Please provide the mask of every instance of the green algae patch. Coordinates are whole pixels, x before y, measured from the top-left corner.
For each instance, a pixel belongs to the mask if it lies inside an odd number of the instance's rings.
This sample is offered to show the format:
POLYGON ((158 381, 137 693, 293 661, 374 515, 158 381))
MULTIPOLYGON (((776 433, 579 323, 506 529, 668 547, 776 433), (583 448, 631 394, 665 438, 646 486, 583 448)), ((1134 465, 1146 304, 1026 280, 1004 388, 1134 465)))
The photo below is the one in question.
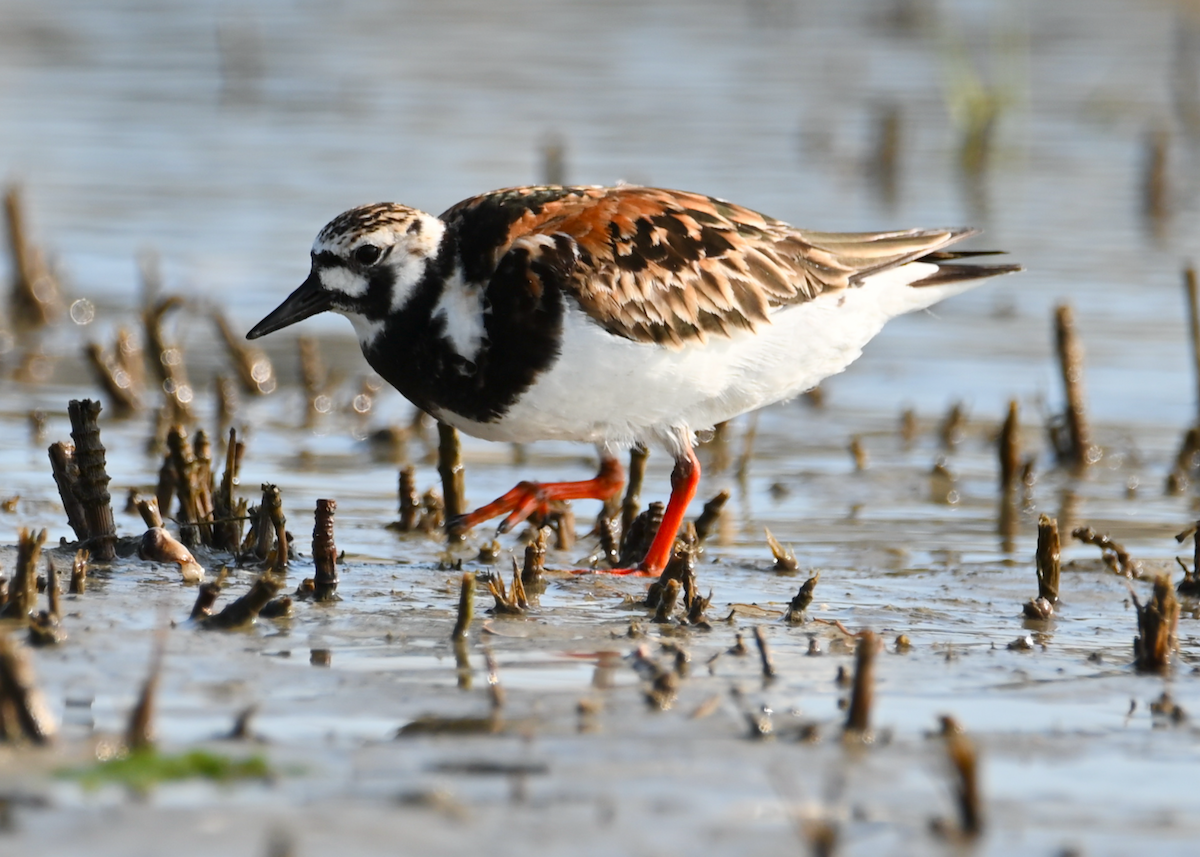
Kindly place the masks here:
POLYGON ((264 757, 257 755, 244 758, 232 758, 204 750, 193 750, 178 754, 166 754, 153 749, 146 749, 100 761, 89 767, 63 771, 59 776, 79 781, 85 789, 93 790, 109 784, 124 786, 136 792, 148 792, 159 784, 194 779, 202 779, 220 783, 230 783, 246 780, 272 780, 276 775, 264 757))

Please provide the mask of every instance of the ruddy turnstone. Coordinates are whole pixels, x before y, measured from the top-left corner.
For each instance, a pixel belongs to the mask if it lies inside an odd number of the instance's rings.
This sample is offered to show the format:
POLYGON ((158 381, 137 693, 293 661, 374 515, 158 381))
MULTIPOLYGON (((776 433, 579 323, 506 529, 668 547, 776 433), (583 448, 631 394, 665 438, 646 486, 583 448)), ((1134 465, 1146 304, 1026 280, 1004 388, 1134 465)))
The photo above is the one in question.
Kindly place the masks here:
POLYGON ((557 500, 613 498, 625 480, 616 452, 630 443, 656 441, 675 457, 671 496, 660 528, 641 564, 627 571, 655 576, 663 570, 701 474, 692 433, 762 406, 795 396, 848 366, 889 318, 928 306, 969 288, 982 278, 1018 270, 1018 265, 970 265, 959 261, 980 251, 950 252, 944 248, 976 232, 965 227, 848 234, 802 230, 735 204, 700 194, 634 186, 602 187, 513 187, 466 199, 437 217, 403 205, 383 202, 343 212, 320 231, 311 250, 311 273, 303 284, 247 334, 251 340, 328 309, 349 317, 370 366, 414 404, 465 433, 490 440, 516 442, 557 439, 592 442, 600 449, 601 467, 595 479, 570 483, 524 483, 453 524, 461 529, 503 514, 502 532, 557 500))

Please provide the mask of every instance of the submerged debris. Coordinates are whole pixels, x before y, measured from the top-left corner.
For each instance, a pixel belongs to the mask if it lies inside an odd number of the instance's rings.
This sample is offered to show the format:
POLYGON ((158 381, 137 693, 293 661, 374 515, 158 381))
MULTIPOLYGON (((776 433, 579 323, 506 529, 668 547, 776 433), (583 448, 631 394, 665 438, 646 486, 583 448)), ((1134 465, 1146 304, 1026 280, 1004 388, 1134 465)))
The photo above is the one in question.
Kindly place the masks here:
POLYGON ((205 617, 200 622, 200 627, 212 630, 224 630, 244 627, 255 621, 259 614, 278 593, 283 585, 282 577, 268 569, 258 576, 247 592, 242 596, 222 609, 220 613, 205 617))
POLYGON ((1140 564, 1132 559, 1124 547, 1110 538, 1107 534, 1100 534, 1090 527, 1078 527, 1072 531, 1072 537, 1082 542, 1094 545, 1100 548, 1102 552, 1102 561, 1112 572, 1130 578, 1137 577, 1140 573, 1140 564))
POLYGON ((184 583, 191 584, 199 583, 204 577, 205 571, 185 545, 173 537, 168 531, 161 527, 152 527, 144 533, 138 548, 138 557, 144 560, 162 563, 175 563, 179 565, 184 583))

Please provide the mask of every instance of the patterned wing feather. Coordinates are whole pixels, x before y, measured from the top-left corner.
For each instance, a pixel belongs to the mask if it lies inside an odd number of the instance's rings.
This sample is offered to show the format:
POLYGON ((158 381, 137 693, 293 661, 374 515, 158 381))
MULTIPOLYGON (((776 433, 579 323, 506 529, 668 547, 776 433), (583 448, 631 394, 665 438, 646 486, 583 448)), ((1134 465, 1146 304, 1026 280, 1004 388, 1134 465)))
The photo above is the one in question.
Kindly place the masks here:
POLYGON ((441 216, 450 223, 471 223, 470 232, 487 245, 475 248, 469 255, 486 259, 491 270, 467 271, 468 279, 485 280, 508 252, 555 254, 555 270, 566 270, 562 285, 589 315, 611 332, 638 341, 662 343, 676 347, 768 323, 772 309, 809 300, 826 291, 853 287, 864 277, 938 251, 974 231, 965 228, 873 233, 829 233, 800 230, 748 209, 699 194, 633 186, 612 187, 531 187, 502 190, 464 201, 441 216), (574 264, 563 268, 563 236, 575 243, 574 264))

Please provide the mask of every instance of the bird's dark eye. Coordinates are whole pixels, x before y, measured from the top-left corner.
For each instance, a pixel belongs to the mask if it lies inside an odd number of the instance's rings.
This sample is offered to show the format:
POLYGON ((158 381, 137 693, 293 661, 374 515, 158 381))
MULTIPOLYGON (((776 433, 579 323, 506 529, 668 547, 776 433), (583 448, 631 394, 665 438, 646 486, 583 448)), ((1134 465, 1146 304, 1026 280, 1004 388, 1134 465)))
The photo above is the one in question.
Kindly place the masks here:
POLYGON ((358 247, 354 252, 354 258, 357 263, 364 266, 369 266, 378 262, 382 255, 382 249, 375 245, 365 244, 358 247))

